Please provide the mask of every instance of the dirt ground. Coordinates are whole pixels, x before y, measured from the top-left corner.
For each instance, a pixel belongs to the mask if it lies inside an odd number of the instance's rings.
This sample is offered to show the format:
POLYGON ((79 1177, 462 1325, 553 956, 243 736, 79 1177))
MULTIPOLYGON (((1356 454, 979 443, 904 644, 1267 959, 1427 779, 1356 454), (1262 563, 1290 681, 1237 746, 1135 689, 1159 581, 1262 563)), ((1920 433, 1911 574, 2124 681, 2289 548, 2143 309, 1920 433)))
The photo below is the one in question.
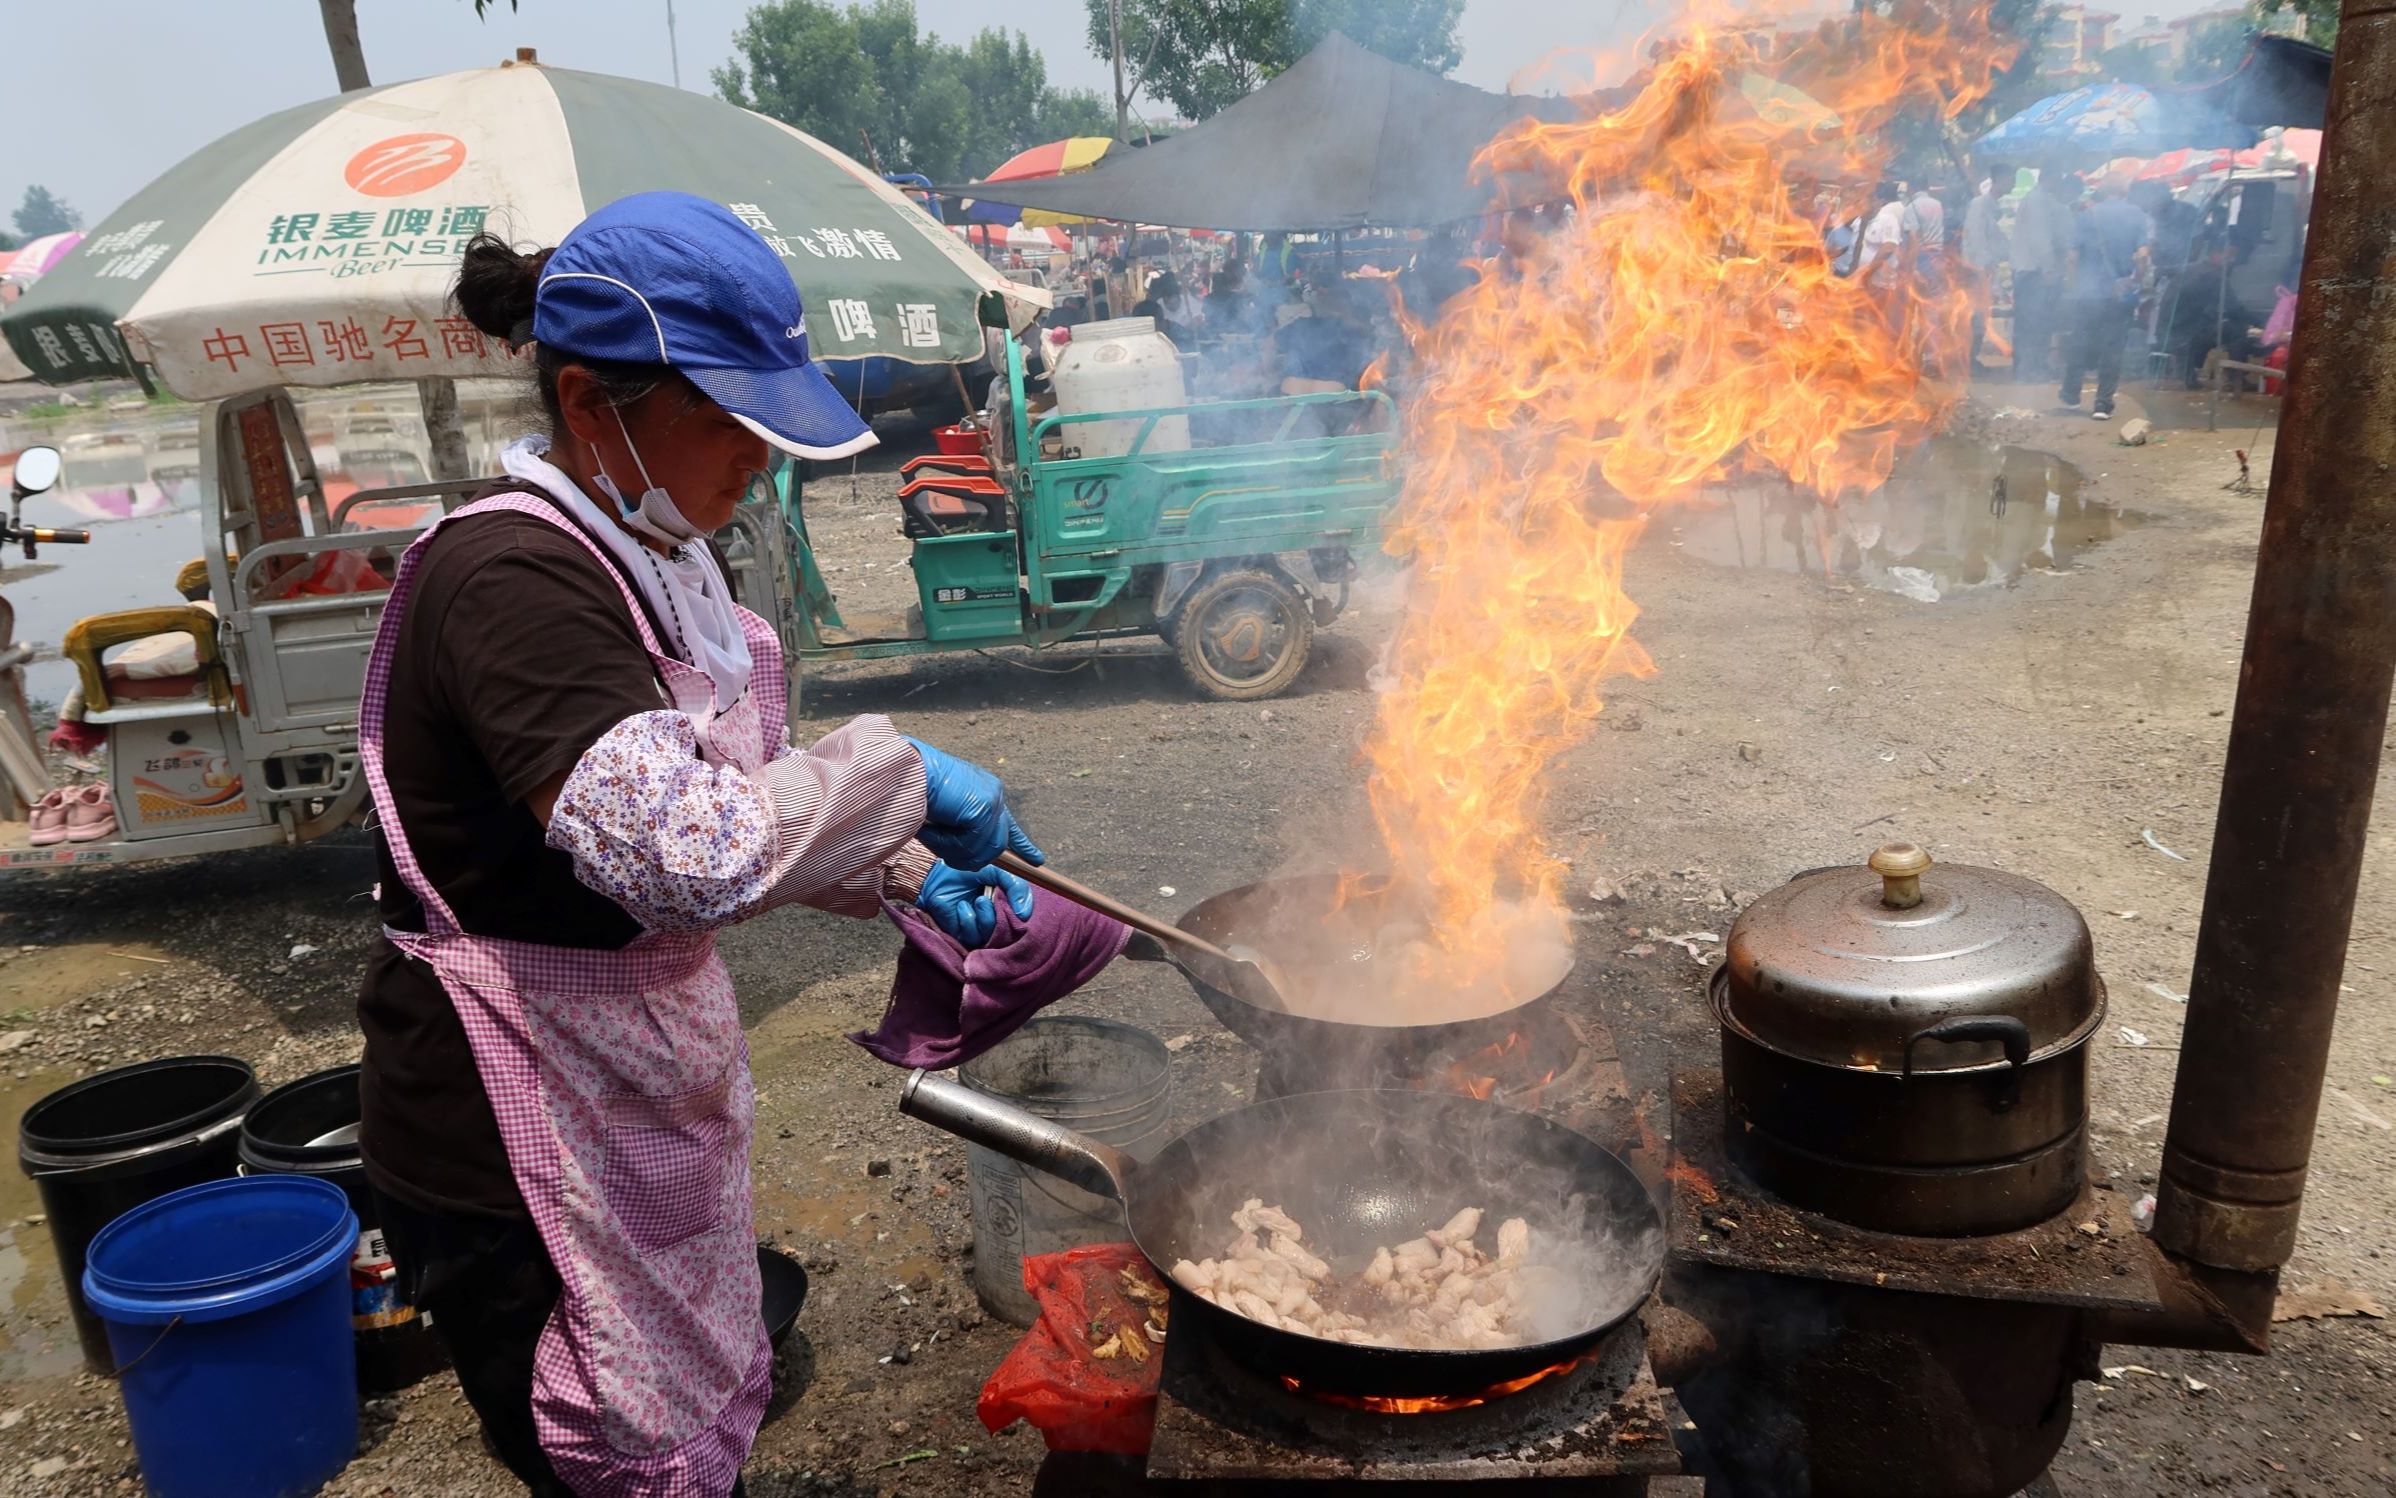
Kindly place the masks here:
MULTIPOLYGON (((2041 533, 2041 497, 2012 482, 2008 522, 1986 524, 1988 474, 1974 468, 1928 516, 1882 515, 1867 586, 1783 569, 1812 551, 1798 522, 1756 509, 1663 517, 1628 568, 1655 676, 1621 683, 1598 732, 1557 766, 1547 820, 1577 874, 1622 886, 1624 902, 1585 910, 1568 1008, 1617 1031, 1636 1089, 1660 1096, 1673 1053, 1704 1058, 1700 962, 1646 933, 1725 932, 1737 897, 1904 835, 1946 860, 1992 864, 2047 881, 2087 912, 2113 999, 2095 1054, 2095 1164, 2113 1190, 2144 1193, 2162 1138, 2258 527, 2261 495, 2228 491, 2241 445, 2267 473, 2269 432, 2167 429, 2139 450, 2115 445, 2115 430, 2046 411, 2037 391, 1983 390, 1974 434, 2061 456, 2087 477, 2041 533), (1995 534, 1994 559, 1912 577, 1888 569, 1995 534), (1922 557, 1892 563, 1912 527, 1930 537, 1922 557)), ((880 1013, 896 941, 887 929, 797 910, 728 933, 723 946, 745 1004, 760 1095, 757 1229, 807 1260, 815 1286, 751 1467, 753 1494, 1026 1492, 1041 1449, 1035 1435, 981 1429, 973 1396, 1015 1335, 974 1306, 961 1147, 896 1115, 898 1077, 842 1038, 880 1013)), ((865 711, 1002 770, 1026 822, 1063 870, 1167 909, 1284 868, 1364 854, 1359 740, 1372 708, 1367 674, 1390 619, 1386 588, 1328 632, 1295 692, 1266 706, 1198 703, 1154 642, 836 667, 810 674, 803 709, 815 731, 865 711)), ((246 1056, 270 1085, 355 1055, 351 995, 373 935, 366 847, 351 837, 305 849, 82 874, 0 888, 0 1105, 13 1113, 59 1083, 122 1060, 208 1050, 246 1056)), ((2268 1360, 2109 1348, 2107 1381, 2084 1387, 2058 1478, 2067 1493, 2376 1496, 2396 1485, 2396 1341, 2387 1322, 2347 1318, 2283 1324, 2268 1360)), ((2370 846, 2299 1254, 2289 1284, 2332 1278, 2396 1304, 2390 1232, 2396 1073, 2396 856, 2384 836, 2370 846)), ((14 1172, 0 1172, 0 1490, 32 1498, 138 1490, 124 1419, 108 1383, 80 1374, 38 1205, 14 1172)), ((362 1454, 329 1491, 346 1497, 511 1493, 446 1375, 370 1405, 362 1454)), ((1175 1113, 1194 1121, 1244 1098, 1255 1062, 1168 974, 1119 964, 1067 1006, 1120 1017, 1175 1041, 1175 1113)), ((843 602, 894 612, 910 600, 888 451, 861 474, 821 477, 808 491, 815 538, 843 602)))

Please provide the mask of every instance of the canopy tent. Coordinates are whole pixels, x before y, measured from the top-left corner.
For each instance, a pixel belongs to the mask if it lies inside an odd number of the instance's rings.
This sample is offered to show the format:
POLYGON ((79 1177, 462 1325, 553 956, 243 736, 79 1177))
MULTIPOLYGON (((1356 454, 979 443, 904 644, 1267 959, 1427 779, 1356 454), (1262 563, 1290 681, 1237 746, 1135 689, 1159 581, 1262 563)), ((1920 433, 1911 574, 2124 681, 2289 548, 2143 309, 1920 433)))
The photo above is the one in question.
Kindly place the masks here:
POLYGON ((2193 91, 2193 96, 2232 120, 2259 127, 2280 126, 2320 129, 2324 126, 2332 55, 2328 49, 2288 37, 2258 35, 2250 39, 2249 50, 2238 68, 2226 79, 2193 91))
POLYGON ((486 226, 514 241, 554 244, 591 210, 634 192, 671 188, 721 200, 771 244, 804 294, 811 348, 819 359, 966 363, 985 351, 976 305, 984 291, 1004 291, 1014 317, 1027 324, 1048 295, 1008 281, 880 178, 838 151, 786 125, 708 97, 655 84, 522 62, 355 91, 268 115, 203 148, 129 199, 0 318, 9 351, 48 384, 127 374, 137 361, 184 399, 212 399, 257 388, 508 374, 524 368, 503 340, 486 338, 446 305, 466 238, 486 226))
POLYGON ((1015 182, 987 180, 941 190, 951 195, 1048 212, 1185 228, 1299 232, 1438 225, 1481 216, 1502 202, 1502 185, 1474 178, 1470 164, 1484 145, 1525 116, 1561 121, 1580 117, 1580 108, 1568 99, 1491 93, 1395 63, 1334 32, 1296 65, 1206 122, 1138 151, 1115 151, 1085 173, 1015 182))
MULTIPOLYGON (((1118 143, 1107 137, 1071 137, 1028 148, 1014 155, 986 176, 988 181, 1019 181, 1088 171, 1118 143)), ((1022 223, 1038 228, 1087 221, 1073 216, 1034 211, 1023 212, 1011 204, 973 202, 967 205, 965 217, 972 222, 1002 224, 1022 223)))
POLYGON ((1973 149, 1984 156, 2062 155, 2088 158, 2150 157, 2181 147, 2243 149, 2255 143, 2256 130, 2213 110, 2190 95, 2159 93, 2131 84, 2115 82, 2087 86, 2038 101, 1980 137, 1973 149))

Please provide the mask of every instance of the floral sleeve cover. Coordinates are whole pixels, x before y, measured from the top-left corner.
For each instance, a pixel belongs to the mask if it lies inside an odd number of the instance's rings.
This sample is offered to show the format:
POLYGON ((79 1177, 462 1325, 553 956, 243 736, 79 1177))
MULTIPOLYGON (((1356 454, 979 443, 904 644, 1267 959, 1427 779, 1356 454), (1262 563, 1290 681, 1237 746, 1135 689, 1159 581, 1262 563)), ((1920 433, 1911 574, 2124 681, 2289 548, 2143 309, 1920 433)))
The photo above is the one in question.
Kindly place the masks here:
POLYGON ((573 858, 577 879, 613 900, 652 931, 691 931, 721 927, 794 901, 861 918, 876 913, 886 878, 920 880, 920 848, 910 842, 925 816, 925 779, 919 755, 883 716, 863 715, 802 751, 775 757, 755 776, 704 760, 690 720, 679 712, 660 711, 628 717, 596 742, 571 771, 555 805, 546 841, 573 858))

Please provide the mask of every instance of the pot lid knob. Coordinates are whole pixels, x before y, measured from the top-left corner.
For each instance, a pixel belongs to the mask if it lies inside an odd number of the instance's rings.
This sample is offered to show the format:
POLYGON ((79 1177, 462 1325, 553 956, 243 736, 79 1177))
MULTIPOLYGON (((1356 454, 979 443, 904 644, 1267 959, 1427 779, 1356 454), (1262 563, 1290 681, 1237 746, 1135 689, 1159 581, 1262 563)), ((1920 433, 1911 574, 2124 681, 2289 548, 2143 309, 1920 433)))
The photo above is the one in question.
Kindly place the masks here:
POLYGON ((1931 867, 1932 860, 1924 849, 1910 842, 1890 842, 1879 847, 1869 858, 1868 865, 1883 881, 1882 904, 1889 909, 1909 909, 1921 904, 1921 875, 1931 867))

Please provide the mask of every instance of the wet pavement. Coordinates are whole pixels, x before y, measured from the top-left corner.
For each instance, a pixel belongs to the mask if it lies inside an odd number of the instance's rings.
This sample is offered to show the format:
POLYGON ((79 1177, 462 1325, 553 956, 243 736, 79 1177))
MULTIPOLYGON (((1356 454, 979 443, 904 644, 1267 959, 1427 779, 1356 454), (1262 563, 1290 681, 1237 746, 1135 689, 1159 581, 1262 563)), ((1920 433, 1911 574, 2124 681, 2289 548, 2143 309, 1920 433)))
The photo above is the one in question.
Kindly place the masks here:
POLYGON ((2020 446, 1941 439, 1910 456, 1879 492, 1826 506, 1811 493, 1775 480, 1743 480, 1711 490, 1704 499, 1659 514, 1646 541, 1671 545, 1720 566, 1779 570, 1865 586, 1931 604, 2012 586, 2026 570, 2067 571, 2087 552, 2146 521, 2146 515, 2084 493, 2079 467, 2055 454, 2020 446))

